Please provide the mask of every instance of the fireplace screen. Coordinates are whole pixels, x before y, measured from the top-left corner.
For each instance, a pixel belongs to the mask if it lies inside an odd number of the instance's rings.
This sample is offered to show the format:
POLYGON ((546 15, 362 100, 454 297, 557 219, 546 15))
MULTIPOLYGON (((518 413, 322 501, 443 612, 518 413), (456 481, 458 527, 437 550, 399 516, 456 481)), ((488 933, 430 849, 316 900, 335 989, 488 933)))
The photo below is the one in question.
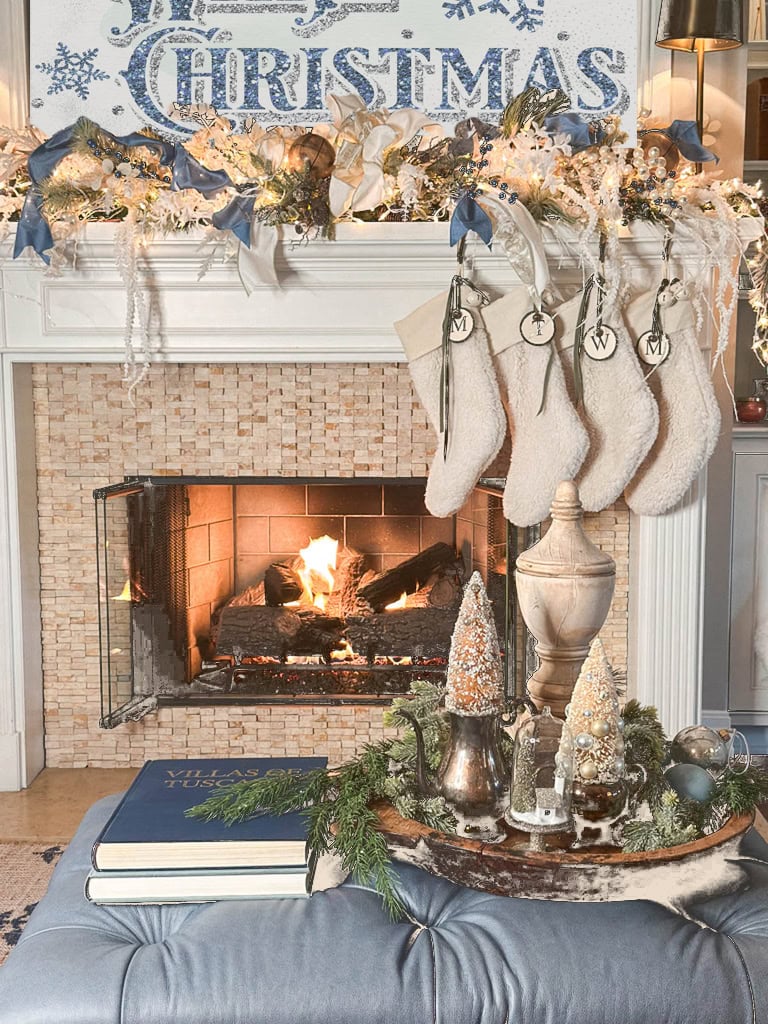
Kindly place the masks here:
POLYGON ((142 717, 160 704, 291 702, 340 703, 387 702, 417 678, 443 679, 463 584, 473 570, 481 571, 493 604, 511 693, 529 673, 530 649, 518 620, 508 568, 532 538, 510 527, 503 517, 499 481, 482 481, 455 518, 434 519, 423 506, 424 480, 270 480, 247 478, 142 477, 95 491, 103 727, 142 717))

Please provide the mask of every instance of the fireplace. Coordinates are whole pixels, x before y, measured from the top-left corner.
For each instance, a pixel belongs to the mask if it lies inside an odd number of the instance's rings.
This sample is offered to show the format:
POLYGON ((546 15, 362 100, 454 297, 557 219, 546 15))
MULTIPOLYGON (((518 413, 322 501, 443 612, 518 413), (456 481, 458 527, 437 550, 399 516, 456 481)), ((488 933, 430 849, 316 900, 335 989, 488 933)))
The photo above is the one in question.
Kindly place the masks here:
POLYGON ((492 599, 510 687, 527 674, 515 662, 526 657, 507 574, 519 537, 503 517, 499 480, 482 480, 458 515, 444 520, 431 516, 423 504, 424 479, 332 479, 144 477, 95 490, 102 700, 101 726, 108 728, 142 717, 160 705, 284 703, 385 703, 418 678, 444 682, 450 642, 464 583, 473 570, 480 570, 492 599))

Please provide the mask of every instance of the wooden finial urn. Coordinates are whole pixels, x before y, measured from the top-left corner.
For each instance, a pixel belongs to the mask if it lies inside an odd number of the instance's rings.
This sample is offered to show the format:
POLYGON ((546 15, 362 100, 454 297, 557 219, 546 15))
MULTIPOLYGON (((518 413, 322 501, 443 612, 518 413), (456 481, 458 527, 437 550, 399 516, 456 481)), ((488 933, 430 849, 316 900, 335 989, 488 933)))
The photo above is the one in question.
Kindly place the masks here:
POLYGON ((582 664, 589 652, 591 642, 601 629, 609 611, 615 584, 615 562, 588 539, 583 528, 583 512, 576 483, 566 480, 558 485, 551 509, 552 524, 541 541, 517 557, 515 579, 520 610, 529 630, 537 640, 536 649, 541 664, 528 682, 529 693, 539 709, 548 704, 556 716, 563 717, 582 664))

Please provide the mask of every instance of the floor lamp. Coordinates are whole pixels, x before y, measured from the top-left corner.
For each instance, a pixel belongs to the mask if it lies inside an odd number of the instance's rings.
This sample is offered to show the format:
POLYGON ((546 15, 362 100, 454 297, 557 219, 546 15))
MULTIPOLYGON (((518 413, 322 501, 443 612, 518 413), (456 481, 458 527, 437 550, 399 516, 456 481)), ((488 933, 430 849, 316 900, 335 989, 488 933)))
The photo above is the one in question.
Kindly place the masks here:
MULTIPOLYGON (((662 0, 657 36, 655 45, 669 49, 694 52, 697 56, 696 119, 700 140, 703 140, 704 59, 706 51, 734 49, 744 44, 744 0, 662 0)), ((701 163, 696 163, 696 170, 701 171, 701 163)))

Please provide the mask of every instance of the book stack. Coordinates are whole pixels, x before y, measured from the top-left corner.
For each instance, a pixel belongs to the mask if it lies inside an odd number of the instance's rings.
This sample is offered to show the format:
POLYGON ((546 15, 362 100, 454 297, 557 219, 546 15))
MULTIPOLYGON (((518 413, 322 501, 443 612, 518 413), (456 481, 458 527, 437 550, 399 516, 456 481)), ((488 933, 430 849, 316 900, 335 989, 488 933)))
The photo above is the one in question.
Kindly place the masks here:
POLYGON ((311 890, 312 863, 307 851, 305 818, 299 811, 278 816, 268 814, 229 826, 221 822, 187 818, 186 810, 235 783, 281 772, 302 773, 326 767, 326 758, 288 758, 280 759, 232 758, 222 759, 152 760, 145 764, 107 822, 94 845, 92 853, 93 868, 86 879, 85 894, 94 903, 156 904, 215 901, 229 899, 286 898, 306 897, 311 890))

